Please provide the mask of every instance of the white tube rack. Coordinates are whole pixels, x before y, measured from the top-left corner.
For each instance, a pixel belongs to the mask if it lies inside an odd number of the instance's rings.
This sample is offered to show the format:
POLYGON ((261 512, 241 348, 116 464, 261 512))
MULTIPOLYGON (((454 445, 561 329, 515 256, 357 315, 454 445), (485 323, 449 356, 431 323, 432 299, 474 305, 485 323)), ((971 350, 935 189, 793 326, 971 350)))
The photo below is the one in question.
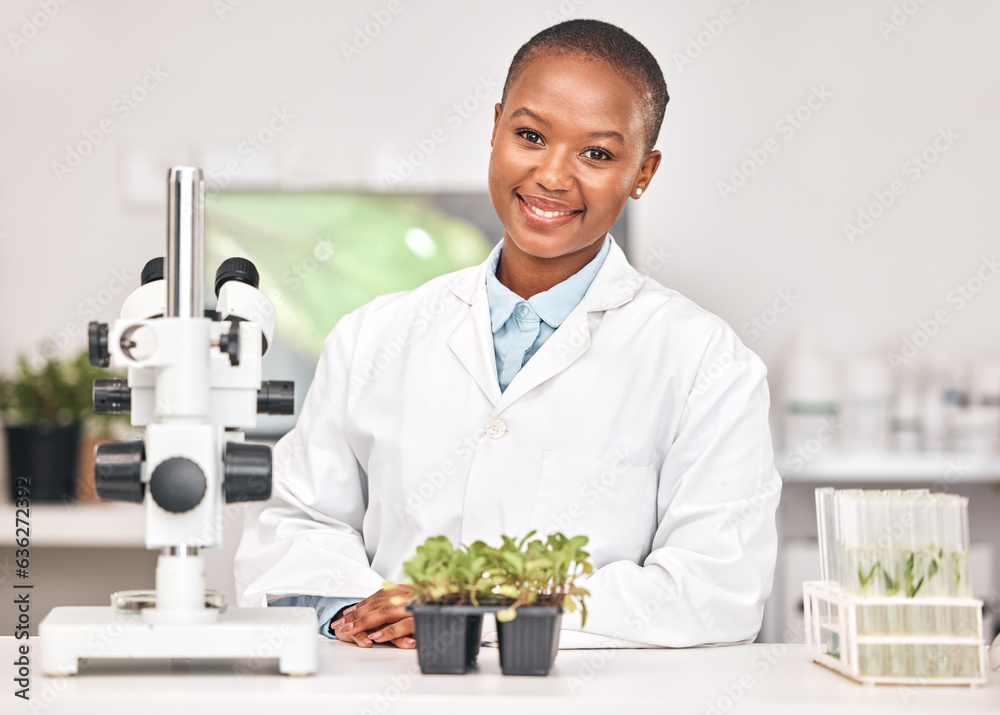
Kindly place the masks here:
POLYGON ((907 599, 896 597, 863 598, 843 590, 834 582, 813 581, 803 583, 805 630, 807 648, 813 660, 858 682, 872 684, 946 685, 978 685, 986 682, 985 657, 982 628, 982 601, 978 599, 940 598, 907 599), (932 675, 875 675, 860 672, 860 646, 896 645, 911 646, 913 652, 922 646, 936 648, 951 646, 975 649, 977 668, 976 676, 932 675), (976 635, 942 634, 858 634, 858 608, 907 608, 934 607, 976 609, 976 635), (839 648, 836 654, 829 652, 827 643, 838 641, 839 648))

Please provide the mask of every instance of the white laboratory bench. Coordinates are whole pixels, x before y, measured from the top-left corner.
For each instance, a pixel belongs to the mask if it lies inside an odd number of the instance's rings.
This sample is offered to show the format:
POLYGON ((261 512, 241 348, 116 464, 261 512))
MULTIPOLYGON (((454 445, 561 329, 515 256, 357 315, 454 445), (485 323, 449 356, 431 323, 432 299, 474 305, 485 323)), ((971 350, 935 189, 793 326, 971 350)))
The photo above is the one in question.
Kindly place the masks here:
POLYGON ((149 664, 88 662, 77 677, 48 679, 37 671, 38 638, 32 639, 31 691, 34 708, 13 696, 14 645, 25 642, 3 637, 0 712, 8 714, 35 712, 105 715, 116 713, 163 715, 234 712, 243 715, 280 712, 294 715, 366 713, 493 714, 560 712, 583 715, 589 713, 682 713, 719 715, 726 713, 863 715, 1000 712, 1000 673, 990 673, 987 684, 976 687, 946 687, 864 686, 809 661, 804 645, 767 644, 675 650, 561 650, 549 677, 513 677, 501 675, 497 649, 482 648, 477 672, 464 675, 420 675, 415 652, 384 646, 368 649, 324 639, 320 643, 319 672, 312 677, 293 678, 277 674, 275 665, 248 675, 244 672, 257 663, 217 663, 200 670, 183 661, 149 664))

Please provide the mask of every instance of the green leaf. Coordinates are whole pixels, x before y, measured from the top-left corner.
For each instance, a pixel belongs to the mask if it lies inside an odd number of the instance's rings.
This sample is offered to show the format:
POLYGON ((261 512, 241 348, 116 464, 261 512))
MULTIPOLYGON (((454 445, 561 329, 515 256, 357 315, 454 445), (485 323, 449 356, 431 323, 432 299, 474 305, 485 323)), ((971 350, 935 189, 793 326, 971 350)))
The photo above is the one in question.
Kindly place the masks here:
POLYGON ((866 589, 878 566, 877 561, 866 574, 859 565, 858 572, 859 580, 863 591, 866 589))

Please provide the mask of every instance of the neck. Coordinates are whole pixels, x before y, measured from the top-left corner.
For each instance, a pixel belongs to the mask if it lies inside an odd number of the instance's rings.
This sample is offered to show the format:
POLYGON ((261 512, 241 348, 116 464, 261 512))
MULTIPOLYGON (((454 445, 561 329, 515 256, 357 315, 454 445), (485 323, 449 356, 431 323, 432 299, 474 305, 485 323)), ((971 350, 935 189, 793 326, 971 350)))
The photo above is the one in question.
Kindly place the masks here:
POLYGON ((506 287, 523 299, 527 299, 537 294, 548 290, 576 273, 593 260, 600 251, 605 239, 604 235, 590 246, 573 253, 552 258, 542 258, 522 252, 509 237, 505 237, 496 274, 497 279, 506 287))

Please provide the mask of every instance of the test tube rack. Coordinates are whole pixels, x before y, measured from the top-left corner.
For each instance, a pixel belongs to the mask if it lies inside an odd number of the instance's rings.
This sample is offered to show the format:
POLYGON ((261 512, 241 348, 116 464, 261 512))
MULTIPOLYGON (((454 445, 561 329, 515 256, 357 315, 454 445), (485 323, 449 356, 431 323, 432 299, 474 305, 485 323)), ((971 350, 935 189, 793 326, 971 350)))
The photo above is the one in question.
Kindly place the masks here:
POLYGON ((873 684, 948 685, 979 685, 986 682, 985 648, 983 644, 982 600, 970 598, 931 598, 907 599, 896 597, 862 597, 845 591, 835 582, 813 581, 803 583, 805 631, 807 648, 813 661, 861 683, 873 684), (949 616, 946 620, 951 624, 975 612, 975 632, 885 634, 859 632, 860 611, 862 609, 914 609, 923 608, 946 609, 949 616), (880 647, 899 647, 908 664, 905 674, 869 673, 861 666, 863 650, 872 654, 880 647), (970 655, 976 664, 975 675, 958 676, 951 673, 933 672, 934 652, 970 655))

